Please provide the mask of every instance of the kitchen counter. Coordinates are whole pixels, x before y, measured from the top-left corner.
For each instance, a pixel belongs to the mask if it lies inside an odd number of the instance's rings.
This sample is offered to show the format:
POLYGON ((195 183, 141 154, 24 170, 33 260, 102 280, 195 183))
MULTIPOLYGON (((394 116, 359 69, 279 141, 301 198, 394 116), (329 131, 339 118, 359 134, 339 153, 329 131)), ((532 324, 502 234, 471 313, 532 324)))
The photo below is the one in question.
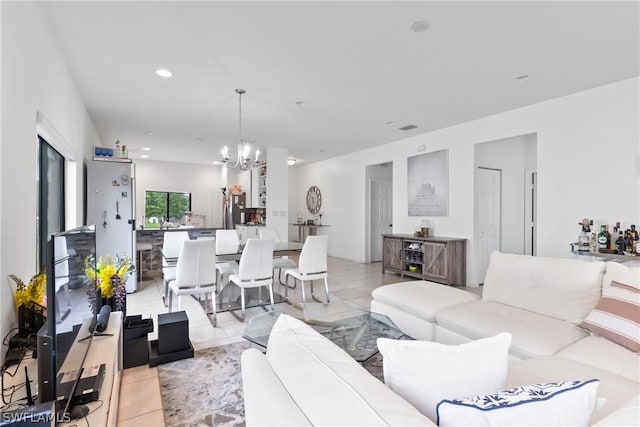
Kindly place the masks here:
POLYGON ((164 233, 168 232, 183 231, 187 231, 191 239, 196 239, 201 236, 215 236, 215 233, 218 228, 186 228, 150 229, 136 230, 136 246, 150 244, 152 250, 143 252, 144 259, 143 264, 145 268, 144 275, 154 277, 160 277, 162 273, 162 257, 161 250, 163 245, 164 233), (151 270, 146 269, 150 266, 152 266, 151 270))

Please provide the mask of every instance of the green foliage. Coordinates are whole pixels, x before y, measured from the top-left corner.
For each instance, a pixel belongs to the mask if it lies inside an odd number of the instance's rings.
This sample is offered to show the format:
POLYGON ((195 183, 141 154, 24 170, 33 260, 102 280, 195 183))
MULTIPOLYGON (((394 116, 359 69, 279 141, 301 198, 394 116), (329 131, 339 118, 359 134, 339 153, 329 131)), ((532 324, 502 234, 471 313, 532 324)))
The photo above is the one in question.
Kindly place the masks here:
POLYGON ((167 214, 167 193, 165 192, 146 191, 145 196, 145 214, 146 218, 155 217, 165 217, 167 214))
POLYGON ((145 224, 145 228, 156 228, 160 225, 148 223, 148 219, 152 217, 161 218, 161 217, 168 218, 174 221, 178 221, 183 220, 184 212, 190 210, 191 202, 191 193, 182 193, 151 191, 145 191, 145 216, 147 220, 145 224))
POLYGON ((169 193, 169 218, 173 220, 175 219, 182 220, 184 216, 184 212, 190 210, 190 194, 178 193, 169 193))

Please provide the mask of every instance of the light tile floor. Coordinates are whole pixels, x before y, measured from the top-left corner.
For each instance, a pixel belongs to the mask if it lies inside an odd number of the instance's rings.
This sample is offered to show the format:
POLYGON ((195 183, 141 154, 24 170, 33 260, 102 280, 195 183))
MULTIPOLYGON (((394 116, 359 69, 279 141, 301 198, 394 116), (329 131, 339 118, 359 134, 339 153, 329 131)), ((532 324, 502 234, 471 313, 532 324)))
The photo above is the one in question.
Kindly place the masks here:
MULTIPOLYGON (((156 368, 142 366, 124 370, 122 378, 118 426, 163 426, 163 416, 156 368)), ((364 264, 337 258, 329 257, 328 262, 329 289, 331 302, 346 302, 369 310, 371 299, 371 291, 380 286, 414 279, 402 278, 396 274, 381 274, 381 263, 364 264)), ((241 322, 227 312, 217 313, 217 325, 215 329, 197 300, 183 296, 182 309, 186 311, 189 321, 190 340, 196 350, 241 341, 247 318, 265 312, 259 307, 247 309, 245 322, 241 322)), ((142 314, 143 318, 153 318, 156 326, 158 314, 168 312, 162 301, 162 278, 139 282, 137 292, 127 295, 127 314, 142 314)), ((291 303, 301 303, 301 292, 299 284, 295 289, 289 289, 288 298, 291 303)), ((317 281, 314 288, 317 297, 324 301, 324 290, 321 281, 317 281)), ((157 325, 153 333, 148 334, 150 340, 157 339, 157 325)), ((284 289, 276 284, 273 291, 284 294, 284 289)), ((464 288, 478 293, 481 288, 464 288)), ((311 298, 307 284, 306 292, 308 302, 311 298)), ((286 304, 275 304, 276 310, 286 304)))

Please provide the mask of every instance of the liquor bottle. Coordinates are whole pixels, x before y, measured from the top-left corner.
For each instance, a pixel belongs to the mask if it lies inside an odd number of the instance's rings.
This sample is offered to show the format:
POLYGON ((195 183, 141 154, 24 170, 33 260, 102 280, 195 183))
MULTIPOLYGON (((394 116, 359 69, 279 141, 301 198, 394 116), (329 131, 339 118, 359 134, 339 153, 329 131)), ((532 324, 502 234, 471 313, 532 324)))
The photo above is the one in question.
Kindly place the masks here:
POLYGON ((598 234, 597 237, 598 245, 599 249, 607 249, 609 244, 609 240, 610 240, 609 234, 606 230, 606 225, 601 225, 601 230, 598 234))
POLYGON ((617 252, 617 242, 616 237, 618 236, 619 232, 619 222, 617 222, 613 227, 613 231, 611 234, 610 244, 609 249, 610 249, 617 252))
POLYGON ((619 230, 618 235, 618 237, 615 243, 616 250, 618 254, 623 255, 625 250, 626 245, 625 242, 623 234, 621 230, 619 230))

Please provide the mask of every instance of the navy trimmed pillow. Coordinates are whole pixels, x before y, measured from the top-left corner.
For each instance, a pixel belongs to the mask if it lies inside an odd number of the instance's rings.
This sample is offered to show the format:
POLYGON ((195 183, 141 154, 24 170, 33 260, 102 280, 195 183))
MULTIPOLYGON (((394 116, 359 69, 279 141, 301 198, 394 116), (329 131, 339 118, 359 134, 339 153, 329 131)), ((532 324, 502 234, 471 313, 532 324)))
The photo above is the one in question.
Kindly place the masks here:
POLYGON ((437 424, 442 427, 469 425, 478 426, 566 426, 588 426, 597 401, 596 395, 600 381, 596 379, 582 381, 566 381, 517 387, 496 393, 480 395, 474 397, 458 399, 444 399, 436 407, 437 424))

